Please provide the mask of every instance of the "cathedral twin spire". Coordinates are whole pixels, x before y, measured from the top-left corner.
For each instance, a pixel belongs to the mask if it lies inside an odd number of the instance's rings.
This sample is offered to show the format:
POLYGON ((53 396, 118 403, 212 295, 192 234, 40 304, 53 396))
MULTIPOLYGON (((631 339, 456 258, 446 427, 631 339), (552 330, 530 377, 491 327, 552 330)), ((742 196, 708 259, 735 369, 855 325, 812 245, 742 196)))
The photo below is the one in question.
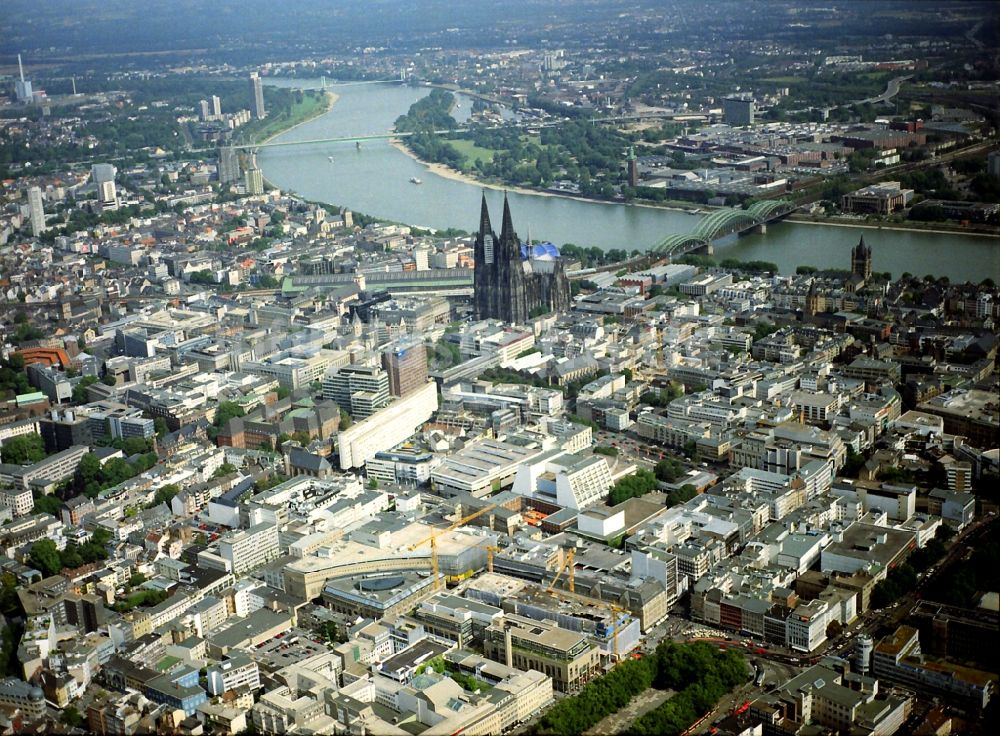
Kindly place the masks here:
MULTIPOLYGON (((513 226, 508 198, 505 191, 504 197, 501 232, 499 238, 500 243, 514 242, 518 246, 519 244, 518 238, 513 226)), ((493 234, 488 207, 484 190, 482 195, 480 220, 479 229, 479 236, 483 237, 488 234, 493 234)))

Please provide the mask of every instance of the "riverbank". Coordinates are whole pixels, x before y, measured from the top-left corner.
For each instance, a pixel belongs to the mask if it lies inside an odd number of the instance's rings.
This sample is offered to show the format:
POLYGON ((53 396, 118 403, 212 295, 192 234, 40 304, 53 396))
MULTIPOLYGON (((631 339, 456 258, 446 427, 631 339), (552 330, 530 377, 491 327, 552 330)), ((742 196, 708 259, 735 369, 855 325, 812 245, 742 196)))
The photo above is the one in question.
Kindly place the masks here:
POLYGON ((638 202, 611 201, 587 197, 580 195, 567 194, 512 185, 507 185, 484 181, 440 163, 430 162, 422 159, 404 144, 401 139, 393 138, 389 142, 395 149, 424 166, 432 173, 447 179, 495 191, 514 192, 525 195, 563 199, 593 204, 649 208, 649 209, 682 212, 686 214, 699 214, 719 208, 706 205, 700 205, 687 208, 678 206, 660 205, 638 202))
MULTIPOLYGON (((468 231, 476 225, 483 185, 429 174, 427 166, 379 139, 357 150, 353 143, 331 151, 326 147, 262 147, 258 154, 258 164, 272 185, 312 201, 332 203, 387 221, 411 223, 436 229, 460 228, 468 231), (423 179, 422 187, 410 183, 411 178, 423 179), (327 161, 333 151, 336 161, 327 161)), ((874 248, 874 271, 946 274, 954 282, 979 281, 987 274, 1000 282, 1000 249, 984 249, 982 238, 969 238, 963 233, 937 234, 915 231, 852 231, 834 227, 797 227, 782 221, 768 227, 767 232, 733 236, 716 245, 717 257, 744 261, 761 260, 780 264, 782 274, 793 274, 798 264, 829 268, 849 268, 850 250, 863 232, 874 248)), ((538 197, 511 191, 509 195, 512 212, 521 232, 530 225, 534 239, 604 249, 646 250, 673 233, 688 233, 698 226, 699 216, 658 208, 634 206, 609 207, 563 197, 538 197)), ((364 84, 334 89, 341 96, 332 112, 276 141, 295 139, 338 139, 391 129, 394 121, 427 91, 400 85, 364 84)), ((503 186, 494 185, 495 191, 485 191, 491 209, 499 208, 503 186)))
POLYGON ((797 224, 816 225, 830 227, 853 228, 933 234, 949 235, 958 234, 984 238, 997 239, 1000 235, 1000 229, 994 230, 977 230, 959 226, 950 227, 937 225, 937 227, 906 226, 898 223, 890 224, 845 221, 834 218, 824 218, 816 219, 810 215, 796 215, 792 214, 785 218, 787 222, 797 224))
MULTIPOLYGON (((330 91, 324 91, 326 103, 324 109, 316 112, 303 119, 299 120, 267 137, 262 143, 267 143, 277 137, 311 121, 331 111, 336 103, 339 99, 339 95, 330 91)), ((263 180, 266 188, 275 189, 281 189, 264 175, 263 180)))
POLYGON ((296 120, 293 118, 290 125, 277 130, 259 143, 268 143, 278 136, 291 131, 302 125, 330 112, 339 99, 339 95, 328 90, 324 92, 326 103, 323 109, 318 110, 301 119, 296 120))

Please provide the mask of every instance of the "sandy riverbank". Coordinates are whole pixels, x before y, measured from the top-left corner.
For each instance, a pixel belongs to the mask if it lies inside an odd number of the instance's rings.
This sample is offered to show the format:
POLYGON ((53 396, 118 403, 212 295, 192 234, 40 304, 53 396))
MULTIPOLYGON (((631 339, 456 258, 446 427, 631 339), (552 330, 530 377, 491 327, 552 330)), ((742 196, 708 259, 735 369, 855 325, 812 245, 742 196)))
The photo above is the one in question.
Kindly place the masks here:
MULTIPOLYGON (((624 202, 612 202, 580 196, 481 181, 469 175, 442 164, 424 161, 412 151, 399 139, 389 139, 392 146, 415 161, 423 165, 432 173, 447 179, 453 180, 487 189, 510 192, 533 196, 564 198, 592 204, 615 205, 626 205, 624 202)), ((627 206, 642 207, 653 209, 678 211, 688 214, 694 214, 694 210, 710 211, 716 208, 703 205, 688 209, 680 207, 662 206, 645 203, 629 202, 627 206)))

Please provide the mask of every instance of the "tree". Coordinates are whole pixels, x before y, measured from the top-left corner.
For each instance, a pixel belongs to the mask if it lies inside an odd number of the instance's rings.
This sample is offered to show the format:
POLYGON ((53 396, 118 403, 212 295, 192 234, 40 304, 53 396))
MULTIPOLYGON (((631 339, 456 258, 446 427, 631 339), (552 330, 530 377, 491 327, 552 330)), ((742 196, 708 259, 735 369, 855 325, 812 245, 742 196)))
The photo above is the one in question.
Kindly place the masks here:
POLYGON ((213 479, 222 477, 233 474, 237 472, 237 468, 230 463, 224 461, 214 472, 212 476, 213 479))
POLYGON ((25 366, 22 355, 13 354, 7 359, 0 359, 0 392, 10 392, 16 394, 28 393, 31 389, 25 371, 25 366))
POLYGON ((36 432, 27 434, 15 436, 6 441, 0 449, 0 459, 5 463, 22 465, 35 463, 43 460, 46 456, 45 447, 42 438, 36 432))
POLYGON ((653 472, 641 468, 634 473, 619 480, 610 490, 607 501, 608 505, 614 506, 630 498, 640 497, 653 490, 658 486, 658 482, 653 472))
POLYGON ((668 506, 672 506, 684 503, 693 498, 698 494, 697 488, 691 484, 684 484, 678 489, 670 491, 668 495, 667 502, 668 506))
POLYGON ((60 554, 54 541, 50 539, 42 539, 33 543, 30 550, 29 558, 31 565, 40 571, 46 576, 56 575, 62 568, 62 564, 60 554))
POLYGON ((162 486, 155 492, 153 500, 150 504, 150 507, 155 507, 161 504, 170 502, 181 490, 177 484, 167 484, 162 486))
POLYGON ((674 483, 680 478, 684 471, 683 464, 672 458, 665 458, 657 463, 654 470, 657 479, 666 483, 674 483))
POLYGON ((102 472, 102 467, 99 459, 92 453, 88 453, 83 456, 74 473, 74 478, 73 483, 77 490, 81 492, 87 492, 89 487, 96 484, 102 472))
POLYGON ((62 505, 62 501, 54 495, 40 494, 35 493, 33 513, 46 513, 59 518, 62 505))
POLYGON ((140 454, 144 454, 151 451, 151 443, 146 439, 138 437, 131 437, 116 441, 115 446, 119 447, 127 457, 140 454))
POLYGON ((72 728, 79 728, 84 722, 84 717, 74 706, 70 705, 64 708, 60 716, 60 721, 64 724, 72 728))
POLYGON ((96 376, 88 375, 81 378, 79 382, 73 387, 72 398, 75 403, 87 403, 87 388, 92 385, 99 382, 99 380, 96 376))
POLYGON ((242 417, 246 414, 241 406, 235 402, 229 401, 222 401, 217 406, 214 424, 217 427, 221 427, 232 418, 242 417))
POLYGON ((339 432, 348 429, 352 425, 353 421, 349 413, 345 409, 341 408, 340 411, 339 432))

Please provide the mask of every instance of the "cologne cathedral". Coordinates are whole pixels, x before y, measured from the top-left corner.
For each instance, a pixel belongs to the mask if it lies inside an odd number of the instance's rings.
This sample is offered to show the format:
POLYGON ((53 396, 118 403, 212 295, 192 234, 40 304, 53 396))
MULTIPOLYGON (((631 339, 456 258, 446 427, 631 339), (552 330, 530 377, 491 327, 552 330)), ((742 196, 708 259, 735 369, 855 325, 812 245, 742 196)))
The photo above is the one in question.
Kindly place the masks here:
POLYGON ((545 313, 568 311, 570 302, 570 287, 558 252, 553 245, 534 246, 522 244, 514 230, 507 197, 504 198, 502 226, 499 238, 492 229, 485 193, 482 200, 479 227, 474 250, 474 310, 477 319, 494 319, 513 324, 527 322, 529 318, 545 313))

